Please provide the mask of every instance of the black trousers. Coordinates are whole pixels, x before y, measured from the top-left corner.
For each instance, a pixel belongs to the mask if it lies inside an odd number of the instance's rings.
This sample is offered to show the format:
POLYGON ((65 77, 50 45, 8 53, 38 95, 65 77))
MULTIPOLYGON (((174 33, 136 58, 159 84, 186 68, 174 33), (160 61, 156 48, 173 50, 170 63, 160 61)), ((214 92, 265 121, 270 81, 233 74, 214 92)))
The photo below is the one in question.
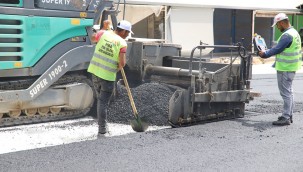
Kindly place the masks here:
POLYGON ((97 94, 97 114, 99 129, 104 127, 106 126, 107 118, 107 113, 110 100, 112 93, 113 95, 114 87, 114 81, 108 81, 93 75, 92 80, 93 80, 94 88, 97 94))

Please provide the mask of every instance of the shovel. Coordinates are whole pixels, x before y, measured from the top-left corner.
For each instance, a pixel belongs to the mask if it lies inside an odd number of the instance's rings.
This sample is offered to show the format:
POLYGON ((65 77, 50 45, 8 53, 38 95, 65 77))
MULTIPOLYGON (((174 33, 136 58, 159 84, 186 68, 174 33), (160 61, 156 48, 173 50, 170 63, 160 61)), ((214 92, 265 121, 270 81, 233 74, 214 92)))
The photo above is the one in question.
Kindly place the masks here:
POLYGON ((137 110, 132 96, 131 91, 129 87, 127 79, 123 68, 122 67, 121 72, 128 95, 131 105, 134 115, 135 119, 130 121, 131 126, 134 131, 139 132, 145 132, 148 127, 148 123, 143 120, 139 118, 137 110))

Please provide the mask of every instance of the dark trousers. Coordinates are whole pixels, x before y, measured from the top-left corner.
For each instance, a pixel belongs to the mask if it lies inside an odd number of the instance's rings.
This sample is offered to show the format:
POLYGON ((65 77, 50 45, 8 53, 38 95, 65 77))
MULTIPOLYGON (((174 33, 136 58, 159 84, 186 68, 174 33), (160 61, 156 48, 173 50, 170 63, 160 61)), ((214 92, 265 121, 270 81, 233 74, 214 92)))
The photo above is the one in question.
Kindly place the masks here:
POLYGON ((96 92, 97 96, 97 113, 99 129, 102 128, 104 128, 106 126, 107 118, 107 112, 110 100, 110 98, 113 92, 114 88, 114 81, 108 81, 93 75, 92 80, 93 80, 94 88, 96 92))

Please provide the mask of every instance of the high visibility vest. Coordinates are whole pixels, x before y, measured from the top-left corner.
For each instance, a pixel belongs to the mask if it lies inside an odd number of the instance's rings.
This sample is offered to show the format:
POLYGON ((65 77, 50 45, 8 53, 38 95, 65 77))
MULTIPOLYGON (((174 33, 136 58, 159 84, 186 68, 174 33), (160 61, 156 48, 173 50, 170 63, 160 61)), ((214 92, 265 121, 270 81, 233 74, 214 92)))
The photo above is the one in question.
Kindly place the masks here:
POLYGON ((292 36, 292 42, 289 48, 285 48, 284 51, 279 54, 276 55, 276 60, 275 69, 278 71, 296 71, 300 69, 301 68, 302 58, 301 41, 300 36, 297 31, 293 28, 290 28, 282 34, 278 40, 279 42, 283 35, 287 33, 288 34, 292 36))
POLYGON ((88 72, 92 73, 97 76, 105 80, 110 81, 115 81, 118 70, 119 57, 120 49, 127 46, 127 45, 126 41, 119 36, 113 32, 109 31, 106 31, 101 37, 95 48, 95 51, 92 60, 91 60, 88 68, 88 72))

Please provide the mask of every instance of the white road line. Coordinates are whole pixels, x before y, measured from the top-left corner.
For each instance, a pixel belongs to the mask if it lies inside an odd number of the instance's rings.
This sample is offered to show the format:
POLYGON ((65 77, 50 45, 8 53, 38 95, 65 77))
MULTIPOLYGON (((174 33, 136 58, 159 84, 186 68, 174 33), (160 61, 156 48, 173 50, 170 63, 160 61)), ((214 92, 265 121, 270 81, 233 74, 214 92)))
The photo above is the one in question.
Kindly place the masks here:
MULTIPOLYGON (((0 154, 32 149, 40 148, 83 141, 88 140, 92 140, 97 139, 98 126, 95 120, 89 117, 84 118, 57 122, 51 122, 47 123, 18 126, 14 127, 0 128, 0 154)), ((104 135, 107 137, 111 137, 130 134, 136 132, 132 130, 130 125, 111 123, 108 124, 109 129, 109 133, 104 135)), ((157 126, 150 126, 147 131, 157 130, 171 127, 165 126, 161 127, 157 126)))

